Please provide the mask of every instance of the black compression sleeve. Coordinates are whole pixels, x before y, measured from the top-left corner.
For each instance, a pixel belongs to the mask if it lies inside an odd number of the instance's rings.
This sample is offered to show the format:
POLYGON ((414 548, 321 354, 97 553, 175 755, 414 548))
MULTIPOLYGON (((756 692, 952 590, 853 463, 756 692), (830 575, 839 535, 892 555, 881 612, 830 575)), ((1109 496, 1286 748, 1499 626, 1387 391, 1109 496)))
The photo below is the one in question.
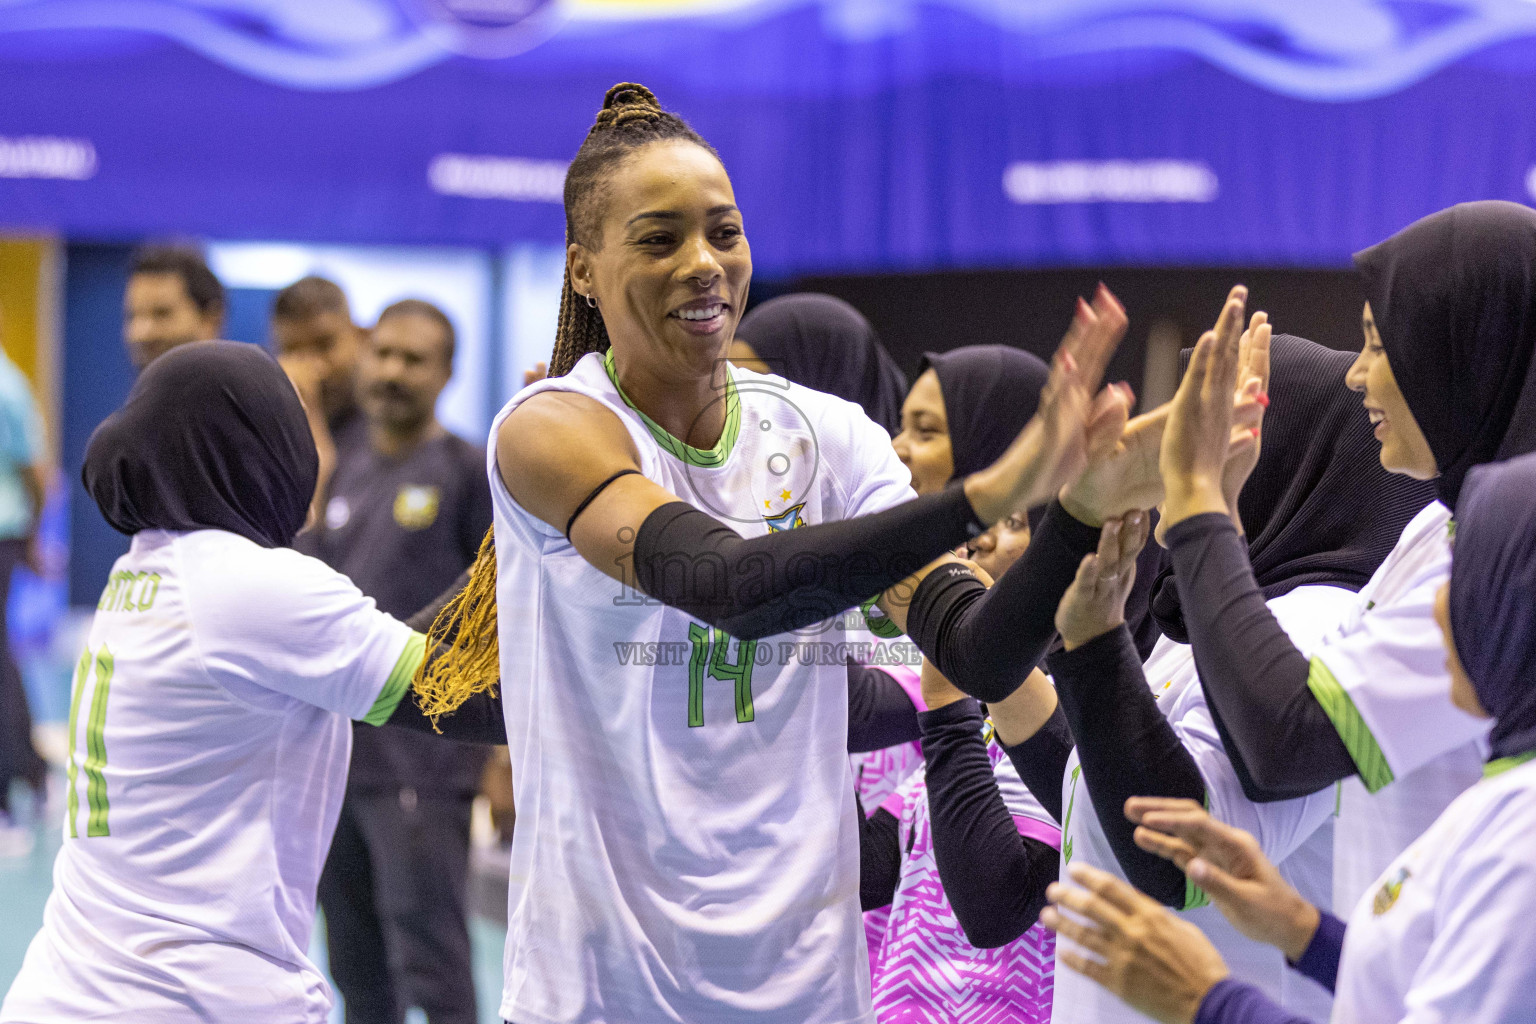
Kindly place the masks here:
POLYGON ((921 734, 916 709, 907 693, 895 679, 881 669, 861 665, 849 659, 847 663, 849 695, 848 749, 850 753, 864 753, 918 740, 921 734))
POLYGON ((1062 792, 1065 768, 1075 744, 1064 714, 1059 703, 1050 718, 1032 737, 1015 746, 1002 746, 1022 780, 1039 802, 1059 824, 1062 820, 1062 792))
POLYGON ((470 570, 466 569, 450 586, 425 607, 406 620, 406 624, 418 632, 426 634, 441 611, 456 595, 468 586, 470 578, 470 570))
POLYGON ((505 721, 501 697, 487 692, 477 693, 452 713, 440 716, 437 725, 441 733, 434 730, 431 720, 423 714, 412 692, 408 691, 385 724, 389 726, 403 728, 465 742, 504 746, 507 742, 505 721))
POLYGON ((1125 802, 1131 795, 1184 798, 1205 804, 1205 783, 1192 757, 1160 710, 1147 682, 1130 633, 1124 624, 1075 649, 1053 653, 1048 660, 1061 706, 1077 744, 1084 779, 1107 840, 1130 883, 1173 909, 1185 909, 1189 891, 1184 874, 1173 862, 1138 848, 1133 839, 1135 827, 1124 815, 1125 802))
POLYGON ((936 863, 946 895, 969 942, 979 948, 996 948, 1016 939, 1035 923, 1045 902, 1045 888, 1059 876, 1059 852, 1035 838, 1021 835, 999 791, 981 732, 983 718, 975 701, 967 699, 921 714, 929 807, 936 863))
POLYGON ((982 527, 959 484, 878 513, 744 539, 729 526, 686 503, 677 501, 656 508, 643 522, 634 540, 634 564, 638 587, 647 594, 741 640, 753 640, 817 623, 884 591, 971 537, 982 527))
POLYGON ((1242 540, 1226 515, 1211 513, 1194 516, 1170 527, 1165 538, 1174 565, 1183 614, 1205 695, 1248 798, 1259 803, 1310 795, 1358 771, 1329 717, 1308 688, 1309 660, 1296 648, 1268 608, 1253 575, 1242 540))
POLYGON ((1071 584, 1083 556, 1096 550, 1100 531, 1079 522, 1053 500, 1023 556, 989 589, 956 567, 929 574, 915 590, 908 614, 908 635, 941 672, 964 692, 983 701, 999 702, 1017 688, 1045 654, 1055 636, 1054 617, 1059 600, 1071 584))
POLYGON ((860 804, 860 896, 861 910, 865 912, 889 905, 893 902, 900 875, 901 857, 899 834, 899 821, 888 811, 882 808, 866 819, 860 804))

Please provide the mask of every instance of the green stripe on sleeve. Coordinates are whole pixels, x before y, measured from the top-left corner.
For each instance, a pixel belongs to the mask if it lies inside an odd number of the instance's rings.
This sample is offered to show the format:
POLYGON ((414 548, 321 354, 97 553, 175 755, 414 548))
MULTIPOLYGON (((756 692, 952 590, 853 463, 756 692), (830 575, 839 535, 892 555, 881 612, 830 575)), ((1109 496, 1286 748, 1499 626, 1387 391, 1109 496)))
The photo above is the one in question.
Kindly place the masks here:
POLYGON ((1394 781, 1395 777, 1372 732, 1349 695, 1322 661, 1315 657, 1311 660, 1308 687, 1334 725, 1340 737, 1355 763, 1360 777, 1369 792, 1374 793, 1394 781))
POLYGON ((1497 759, 1489 762, 1484 766, 1483 775, 1485 779, 1495 777, 1536 758, 1536 751, 1529 751, 1521 754, 1497 759))
POLYGON ((425 659, 427 637, 421 633, 413 631, 375 702, 362 721, 373 726, 381 726, 390 718, 409 689, 413 678, 425 659))

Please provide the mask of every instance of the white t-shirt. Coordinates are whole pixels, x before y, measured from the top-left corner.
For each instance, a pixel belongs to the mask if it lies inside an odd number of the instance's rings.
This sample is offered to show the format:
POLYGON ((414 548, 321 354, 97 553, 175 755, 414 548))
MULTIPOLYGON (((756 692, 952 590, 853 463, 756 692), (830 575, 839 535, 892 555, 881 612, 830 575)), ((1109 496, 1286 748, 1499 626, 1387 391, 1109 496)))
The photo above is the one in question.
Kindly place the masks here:
MULTIPOLYGON (((819 628, 743 643, 624 587, 588 564, 560 533, 519 507, 501 482, 492 441, 489 458, 496 535, 501 671, 519 826, 513 839, 502 1016, 514 1024, 871 1022, 870 977, 858 898, 858 823, 847 751, 847 669, 842 616, 819 628)), ((515 405, 544 390, 576 391, 606 405, 628 427, 646 477, 749 537, 878 511, 912 498, 908 473, 895 457, 886 434, 850 403, 763 375, 733 368, 723 439, 708 453, 686 448, 629 408, 597 355, 588 355, 566 376, 548 379, 520 392, 496 419, 492 437, 515 405)))
POLYGON ((308 960, 316 887, 343 797, 353 719, 381 722, 395 709, 424 653, 424 637, 377 609, 344 575, 290 549, 268 549, 228 532, 208 530, 188 533, 142 532, 114 567, 75 673, 70 719, 66 820, 45 919, 0 1012, 4 1022, 133 1021, 137 1024, 327 1020, 331 997, 320 971, 308 960))
POLYGON ((1456 796, 1479 779, 1489 725, 1452 705, 1444 644, 1433 614, 1435 591, 1450 577, 1452 516, 1442 503, 1432 502, 1412 520, 1391 552, 1336 627, 1313 652, 1309 687, 1333 722, 1360 772, 1340 785, 1333 904, 1337 913, 1347 914, 1381 871, 1434 821, 1456 796))
POLYGON ((1419 839, 1391 864, 1350 915, 1338 978, 1335 1020, 1342 1024, 1524 1024, 1536 1019, 1536 849, 1536 761, 1527 760, 1512 767, 1508 761, 1487 766, 1492 775, 1464 792, 1419 839))
MULTIPOLYGON (((1192 648, 1162 636, 1143 667, 1162 711, 1197 764, 1206 787, 1209 811, 1218 819, 1251 832, 1288 881, 1310 900, 1328 903, 1331 887, 1331 830, 1326 827, 1336 806, 1333 789, 1299 799, 1259 804, 1248 801, 1219 737, 1198 678, 1192 648)), ((1314 1019, 1326 1019, 1331 1001, 1325 989, 1288 971, 1281 952, 1243 936, 1191 886, 1189 906, 1180 916, 1200 927, 1224 957, 1235 978, 1257 986, 1288 1009, 1314 1019)), ((1067 763, 1063 789, 1062 878, 1066 881, 1068 864, 1079 861, 1126 878, 1102 828, 1075 749, 1067 763)), ((1278 622, 1300 649, 1307 651, 1343 614, 1356 595, 1335 586, 1303 586, 1267 603, 1278 622)), ((1052 1024, 1113 1024, 1148 1020, 1099 984, 1069 969, 1058 969, 1052 1024)))

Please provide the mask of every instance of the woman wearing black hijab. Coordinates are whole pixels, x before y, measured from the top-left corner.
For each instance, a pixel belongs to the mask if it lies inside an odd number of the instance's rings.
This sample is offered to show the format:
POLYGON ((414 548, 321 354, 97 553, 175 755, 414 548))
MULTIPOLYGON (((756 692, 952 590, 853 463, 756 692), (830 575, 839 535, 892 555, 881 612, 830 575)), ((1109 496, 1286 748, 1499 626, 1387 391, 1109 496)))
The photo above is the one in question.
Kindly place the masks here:
MULTIPOLYGON (((1244 934, 1282 949, 1298 970, 1336 992, 1333 1020, 1354 1022, 1451 1020, 1468 1024, 1524 1024, 1536 999, 1536 843, 1536 664, 1536 489, 1536 454, 1467 471, 1457 507, 1459 527, 1450 579, 1436 589, 1435 616, 1447 654, 1450 701, 1473 717, 1492 720, 1490 757, 1480 776, 1385 872, 1344 921, 1308 902, 1259 854, 1251 837, 1213 820, 1199 806, 1181 801, 1138 800, 1133 806, 1145 848, 1178 863, 1244 934)), ((1071 920, 1052 906, 1042 916, 1049 926, 1098 953, 1108 970, 1066 953, 1068 965, 1088 972, 1149 1017, 1200 1024, 1309 1024, 1235 979, 1199 933, 1171 927, 1165 912, 1118 882, 1096 873, 1073 873, 1094 895, 1066 885, 1052 891, 1052 900, 1079 915, 1071 920)))
POLYGON ((379 725, 391 715, 423 660, 424 637, 380 611, 343 576, 287 547, 304 523, 317 480, 318 459, 300 398, 275 360, 254 346, 212 341, 178 348, 157 360, 137 380, 124 407, 97 428, 86 450, 83 483, 109 523, 133 539, 108 580, 75 675, 68 734, 66 824, 45 920, 0 1013, 5 1019, 74 1021, 130 1015, 164 1021, 326 1020, 331 999, 322 974, 307 957, 318 876, 335 825, 348 767, 352 718, 379 725))
MULTIPOLYGON (((1255 799, 1280 799, 1315 792, 1342 780, 1335 864, 1335 906, 1346 912, 1381 872, 1477 775, 1485 725, 1448 703, 1443 651, 1432 621, 1433 594, 1450 572, 1451 510, 1469 467, 1527 451, 1536 443, 1536 213, 1513 203, 1483 202, 1459 205, 1426 218, 1355 258, 1368 297, 1363 318, 1365 345, 1344 380, 1363 396, 1388 471, 1433 482, 1439 496, 1413 520, 1339 626, 1308 658, 1274 624, 1232 525, 1212 512, 1210 444, 1225 420, 1214 405, 1171 422, 1162 444, 1169 545, 1188 629, 1208 697, 1255 799)), ((1376 499, 1362 492, 1359 505, 1376 499)))
POLYGON ((870 418, 894 435, 899 426, 900 409, 907 386, 905 376, 888 353, 867 319, 850 304, 831 295, 803 293, 776 297, 757 306, 743 317, 729 355, 734 364, 750 369, 779 375, 793 382, 859 404, 870 418))

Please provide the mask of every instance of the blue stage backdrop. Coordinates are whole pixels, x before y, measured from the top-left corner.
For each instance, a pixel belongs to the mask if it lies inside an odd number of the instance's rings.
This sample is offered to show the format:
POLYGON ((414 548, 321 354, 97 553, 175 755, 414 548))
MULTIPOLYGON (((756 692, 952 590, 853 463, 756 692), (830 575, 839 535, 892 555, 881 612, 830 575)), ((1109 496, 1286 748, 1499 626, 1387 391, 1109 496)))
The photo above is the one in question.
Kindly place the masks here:
POLYGON ((1201 264, 1332 266, 1418 216, 1459 200, 1493 197, 1528 201, 1536 184, 1536 3, 1525 0, 644 0, 12 0, 0 7, 0 222, 101 238, 163 233, 354 242, 501 244, 560 239, 560 179, 608 84, 629 78, 647 83, 718 145, 736 182, 760 274, 1010 265, 1201 264))

